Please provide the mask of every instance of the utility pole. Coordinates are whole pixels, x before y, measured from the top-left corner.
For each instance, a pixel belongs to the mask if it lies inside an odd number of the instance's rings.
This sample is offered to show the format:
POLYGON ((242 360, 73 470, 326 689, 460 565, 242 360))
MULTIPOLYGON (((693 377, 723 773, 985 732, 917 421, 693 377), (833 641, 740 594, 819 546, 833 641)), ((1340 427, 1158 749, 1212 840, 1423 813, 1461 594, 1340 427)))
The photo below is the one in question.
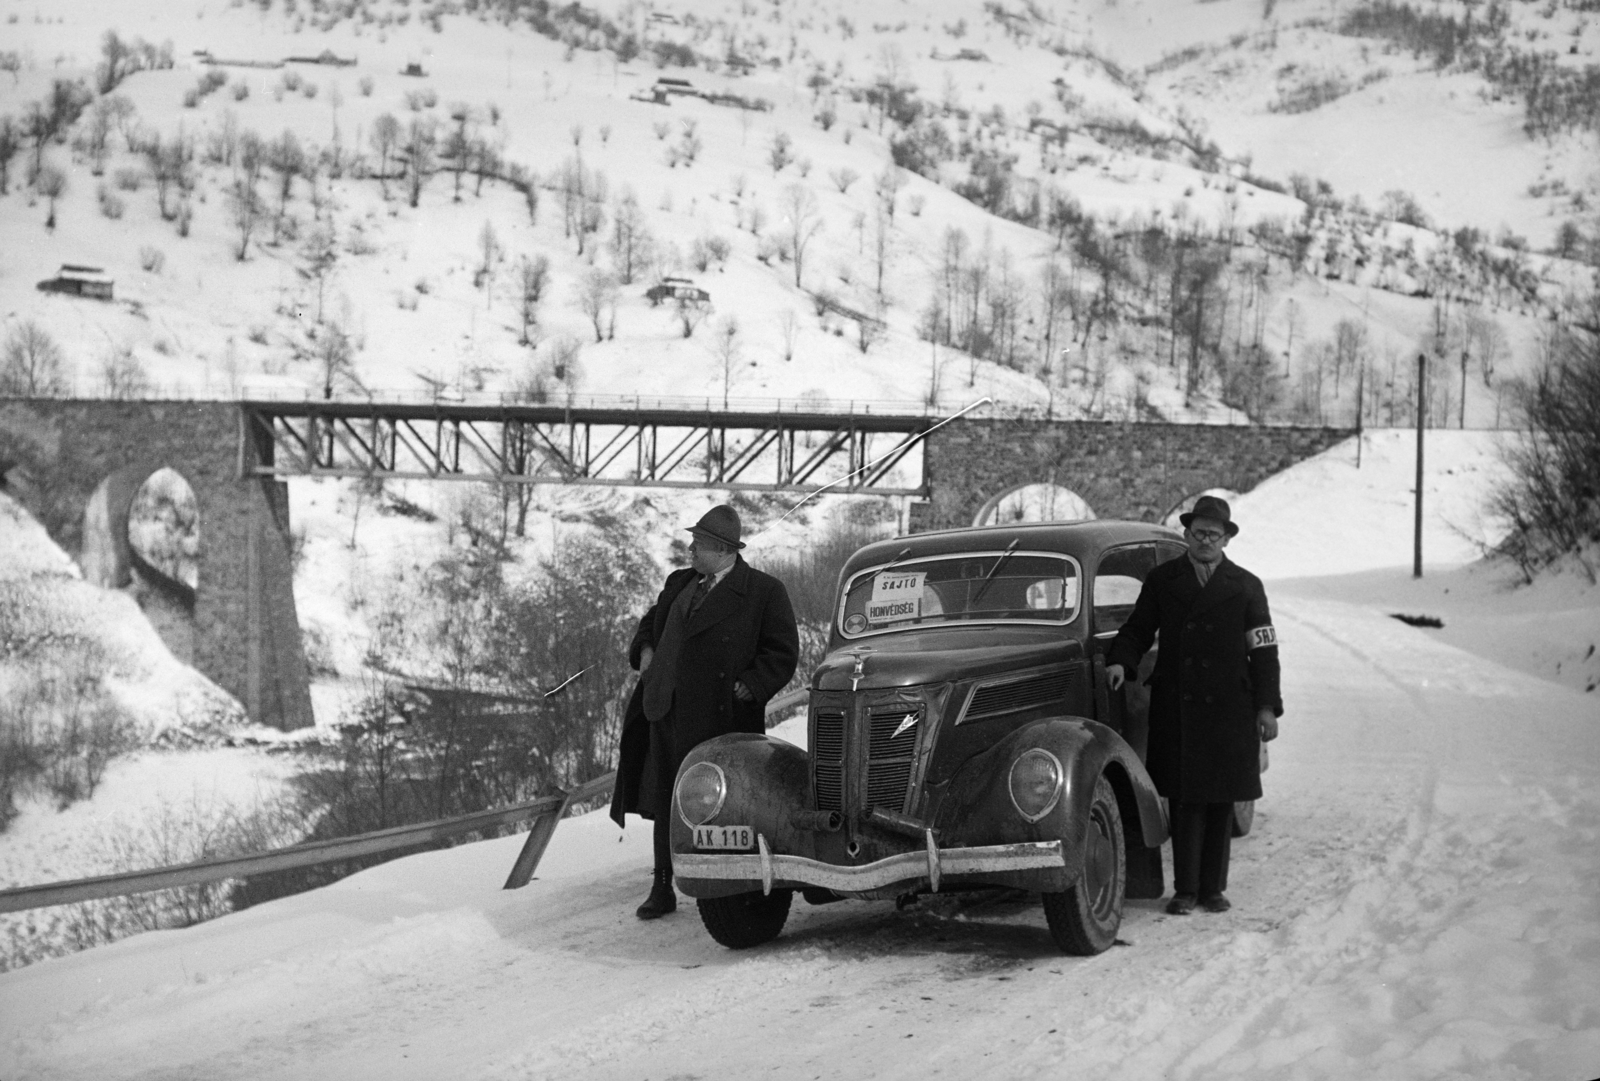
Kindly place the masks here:
POLYGON ((1414 551, 1413 578, 1422 578, 1423 543, 1422 538, 1423 518, 1424 435, 1426 416, 1426 379, 1427 355, 1419 352, 1417 363, 1416 463, 1415 486, 1414 551))
POLYGON ((1357 430, 1357 446, 1356 467, 1360 470, 1362 459, 1362 447, 1364 440, 1363 422, 1364 418, 1364 385, 1367 362, 1364 353, 1360 359, 1358 371, 1357 406, 1356 426, 1357 430))

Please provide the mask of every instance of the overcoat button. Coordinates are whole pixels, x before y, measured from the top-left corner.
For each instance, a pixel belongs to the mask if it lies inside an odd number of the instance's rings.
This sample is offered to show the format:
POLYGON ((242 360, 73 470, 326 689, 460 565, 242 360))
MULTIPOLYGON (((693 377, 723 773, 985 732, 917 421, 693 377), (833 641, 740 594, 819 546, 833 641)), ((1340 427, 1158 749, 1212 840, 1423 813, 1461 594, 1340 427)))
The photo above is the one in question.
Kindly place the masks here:
POLYGON ((1193 629, 1195 625, 1193 621, 1186 623, 1186 629, 1193 629))
POLYGON ((1202 667, 1209 668, 1209 660, 1202 660, 1202 667))
POLYGON ((1209 704, 1213 702, 1213 696, 1207 695, 1205 698, 1205 703, 1209 704))
POLYGON ((1193 694, 1186 694, 1182 697, 1184 701, 1193 701, 1193 694))
POLYGON ((1206 624, 1205 630, 1209 632, 1213 630, 1213 624, 1206 624))

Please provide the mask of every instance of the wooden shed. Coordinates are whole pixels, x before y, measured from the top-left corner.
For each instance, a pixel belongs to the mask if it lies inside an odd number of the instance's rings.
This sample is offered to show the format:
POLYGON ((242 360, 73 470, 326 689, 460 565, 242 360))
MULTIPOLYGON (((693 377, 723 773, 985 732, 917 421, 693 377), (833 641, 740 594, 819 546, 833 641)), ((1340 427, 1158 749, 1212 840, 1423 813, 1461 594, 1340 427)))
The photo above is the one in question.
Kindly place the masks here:
POLYGON ((37 283, 41 291, 56 292, 105 300, 113 299, 114 279, 105 273, 103 268, 76 264, 62 264, 55 278, 37 283))

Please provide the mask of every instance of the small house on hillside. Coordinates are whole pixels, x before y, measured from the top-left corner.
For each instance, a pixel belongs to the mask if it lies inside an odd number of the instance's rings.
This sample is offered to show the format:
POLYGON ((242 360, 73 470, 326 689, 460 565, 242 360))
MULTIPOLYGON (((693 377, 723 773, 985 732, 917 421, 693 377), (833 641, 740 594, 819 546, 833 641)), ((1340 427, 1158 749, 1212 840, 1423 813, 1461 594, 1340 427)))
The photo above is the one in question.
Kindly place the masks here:
POLYGON ((417 62, 409 62, 401 72, 402 76, 425 77, 426 74, 421 64, 417 62))
POLYGON ((355 66, 357 62, 355 58, 342 58, 338 56, 330 49, 324 49, 321 53, 315 56, 292 56, 288 58, 288 62, 334 66, 355 66))
POLYGON ((677 95, 700 96, 700 92, 692 86, 689 80, 683 78, 662 76, 657 78, 654 89, 656 93, 664 95, 677 95))
POLYGON ((39 282, 36 288, 46 292, 54 292, 105 300, 113 300, 114 279, 107 275, 102 268, 75 264, 63 264, 55 278, 39 282))

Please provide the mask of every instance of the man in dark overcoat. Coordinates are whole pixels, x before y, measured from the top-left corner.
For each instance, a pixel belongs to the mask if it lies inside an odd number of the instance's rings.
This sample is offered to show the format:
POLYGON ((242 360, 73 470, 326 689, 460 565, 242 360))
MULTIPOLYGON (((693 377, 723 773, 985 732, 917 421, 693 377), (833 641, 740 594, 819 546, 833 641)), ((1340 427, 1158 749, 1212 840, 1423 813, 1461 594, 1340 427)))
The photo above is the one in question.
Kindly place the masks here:
POLYGON ((1182 516, 1188 555, 1157 566, 1146 579, 1132 613, 1107 651, 1107 676, 1112 690, 1120 687, 1159 634, 1160 651, 1148 684, 1151 692, 1147 768, 1159 792, 1170 800, 1175 892, 1167 911, 1178 915, 1191 913, 1197 904, 1218 913, 1231 907, 1226 895, 1234 802, 1260 798, 1260 744, 1275 739, 1282 710, 1278 650, 1265 592, 1259 579, 1224 557, 1223 549, 1238 530, 1226 500, 1204 495, 1182 516))
POLYGON ((713 507, 691 528, 691 567, 672 571, 654 605, 641 618, 630 648, 630 664, 642 673, 625 712, 611 816, 621 826, 628 811, 654 821, 654 877, 651 892, 636 914, 652 920, 675 910, 670 843, 670 807, 676 773, 687 753, 701 742, 731 732, 763 733, 766 703, 792 678, 799 657, 798 633, 791 603, 782 582, 749 566, 738 553, 742 548, 740 519, 730 506, 713 507))

